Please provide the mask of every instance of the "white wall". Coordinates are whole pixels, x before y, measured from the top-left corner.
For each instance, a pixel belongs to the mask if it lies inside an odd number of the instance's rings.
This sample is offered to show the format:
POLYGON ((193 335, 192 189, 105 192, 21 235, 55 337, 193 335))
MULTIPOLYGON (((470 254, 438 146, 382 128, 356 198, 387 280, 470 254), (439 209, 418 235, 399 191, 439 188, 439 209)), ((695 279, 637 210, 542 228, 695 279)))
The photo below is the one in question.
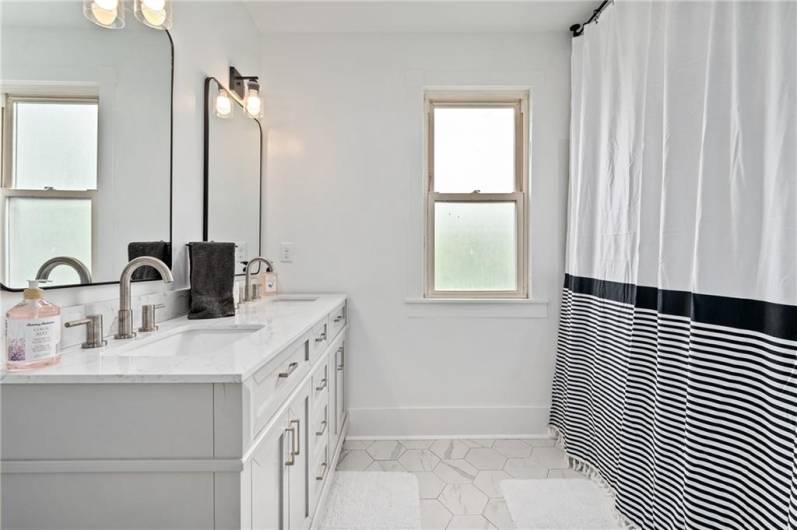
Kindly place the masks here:
POLYGON ((295 262, 277 264, 282 291, 343 291, 350 295, 349 397, 352 410, 352 434, 364 436, 403 436, 544 433, 548 414, 563 268, 569 110, 569 35, 564 32, 532 34, 287 34, 264 36, 262 47, 267 126, 266 255, 278 257, 280 242, 295 242, 295 262), (423 87, 454 87, 458 86, 530 87, 532 93, 531 282, 534 299, 550 300, 548 305, 435 305, 406 303, 407 298, 420 298, 422 272, 423 87))
MULTIPOLYGON (((260 41, 252 21, 241 3, 236 1, 216 2, 194 1, 175 2, 173 35, 175 51, 174 104, 173 244, 175 248, 174 263, 175 283, 169 288, 174 289, 188 287, 188 273, 185 243, 192 241, 200 241, 202 237, 203 150, 203 83, 206 75, 216 76, 226 84, 229 65, 236 65, 241 73, 257 75, 259 69, 260 41)), ((81 304, 118 297, 118 286, 96 286, 48 291, 46 298, 62 306, 81 304)), ((18 293, 0 292, 0 306, 3 312, 22 298, 18 293)), ((135 294, 164 290, 164 285, 158 282, 151 282, 146 285, 137 284, 134 288, 135 294)), ((131 15, 126 23, 139 24, 131 15)))

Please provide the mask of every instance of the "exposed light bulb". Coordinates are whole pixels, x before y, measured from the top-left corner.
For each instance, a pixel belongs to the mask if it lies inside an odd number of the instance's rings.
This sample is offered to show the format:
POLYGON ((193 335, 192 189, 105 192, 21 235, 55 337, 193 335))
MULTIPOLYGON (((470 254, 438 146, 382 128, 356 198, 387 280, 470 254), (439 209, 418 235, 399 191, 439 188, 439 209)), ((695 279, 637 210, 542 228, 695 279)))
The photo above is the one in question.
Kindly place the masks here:
POLYGON ((221 89, 219 93, 216 97, 215 104, 215 108, 217 117, 224 118, 231 116, 232 112, 232 101, 226 90, 221 89))
POLYGON ((107 9, 101 8, 96 2, 92 7, 92 13, 95 19, 102 25, 106 26, 110 26, 113 24, 117 17, 118 12, 116 8, 112 9, 107 9))
POLYGON ((256 118, 262 115, 262 101, 259 90, 259 86, 257 82, 251 81, 249 84, 244 104, 246 110, 249 115, 256 118))
POLYGON ((86 18, 93 23, 105 28, 116 29, 124 27, 124 10, 120 0, 84 0, 83 4, 84 6, 83 11, 86 18))
POLYGON ((135 0, 134 12, 137 19, 148 26, 157 29, 171 29, 171 5, 169 1, 165 0, 135 0))

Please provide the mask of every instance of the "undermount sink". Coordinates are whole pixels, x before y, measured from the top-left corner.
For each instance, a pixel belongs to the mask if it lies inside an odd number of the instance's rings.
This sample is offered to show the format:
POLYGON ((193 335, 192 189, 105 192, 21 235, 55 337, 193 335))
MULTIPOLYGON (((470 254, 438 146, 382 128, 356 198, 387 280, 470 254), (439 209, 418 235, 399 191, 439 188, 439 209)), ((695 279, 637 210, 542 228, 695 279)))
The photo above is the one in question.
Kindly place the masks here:
POLYGON ((180 329, 165 333, 161 336, 140 345, 134 344, 120 352, 116 354, 123 357, 165 357, 183 355, 200 355, 204 353, 211 353, 228 347, 234 343, 248 338, 266 326, 260 325, 247 326, 196 328, 180 329))
POLYGON ((280 302, 284 303, 291 302, 313 302, 319 299, 317 297, 303 296, 291 296, 281 295, 283 296, 278 296, 271 299, 271 302, 280 302))

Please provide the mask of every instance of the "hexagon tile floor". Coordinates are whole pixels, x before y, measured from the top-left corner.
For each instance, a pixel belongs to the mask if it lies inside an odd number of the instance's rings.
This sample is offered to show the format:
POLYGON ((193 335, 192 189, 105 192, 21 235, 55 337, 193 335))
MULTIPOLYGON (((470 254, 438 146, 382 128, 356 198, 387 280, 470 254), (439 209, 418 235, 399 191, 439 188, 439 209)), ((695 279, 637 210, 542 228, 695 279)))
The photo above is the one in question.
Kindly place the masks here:
POLYGON ((500 482, 505 479, 554 478, 584 478, 584 476, 568 468, 567 458, 561 450, 555 447, 553 439, 493 440, 382 440, 374 441, 346 440, 337 469, 349 471, 404 471, 413 473, 418 477, 423 530, 513 529, 514 525, 499 487, 500 482))

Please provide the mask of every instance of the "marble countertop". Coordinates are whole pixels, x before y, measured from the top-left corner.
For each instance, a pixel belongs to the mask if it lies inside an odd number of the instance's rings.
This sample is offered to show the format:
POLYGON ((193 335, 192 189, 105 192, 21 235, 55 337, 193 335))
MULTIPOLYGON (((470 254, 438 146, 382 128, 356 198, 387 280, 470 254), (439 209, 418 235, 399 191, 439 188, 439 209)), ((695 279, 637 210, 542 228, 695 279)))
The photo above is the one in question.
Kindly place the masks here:
POLYGON ((159 323, 159 330, 152 333, 139 333, 136 338, 127 340, 109 339, 107 347, 92 349, 83 349, 79 346, 63 349, 60 363, 45 368, 14 372, 0 371, 0 384, 48 383, 236 383, 241 382, 308 331, 320 320, 344 301, 346 297, 340 294, 302 294, 295 298, 318 298, 313 301, 290 302, 290 295, 279 296, 283 301, 268 298, 240 305, 236 316, 222 319, 202 320, 189 320, 183 317, 159 323), (249 329, 253 331, 211 352, 180 351, 177 355, 128 356, 124 353, 186 330, 228 329, 237 327, 249 329))

